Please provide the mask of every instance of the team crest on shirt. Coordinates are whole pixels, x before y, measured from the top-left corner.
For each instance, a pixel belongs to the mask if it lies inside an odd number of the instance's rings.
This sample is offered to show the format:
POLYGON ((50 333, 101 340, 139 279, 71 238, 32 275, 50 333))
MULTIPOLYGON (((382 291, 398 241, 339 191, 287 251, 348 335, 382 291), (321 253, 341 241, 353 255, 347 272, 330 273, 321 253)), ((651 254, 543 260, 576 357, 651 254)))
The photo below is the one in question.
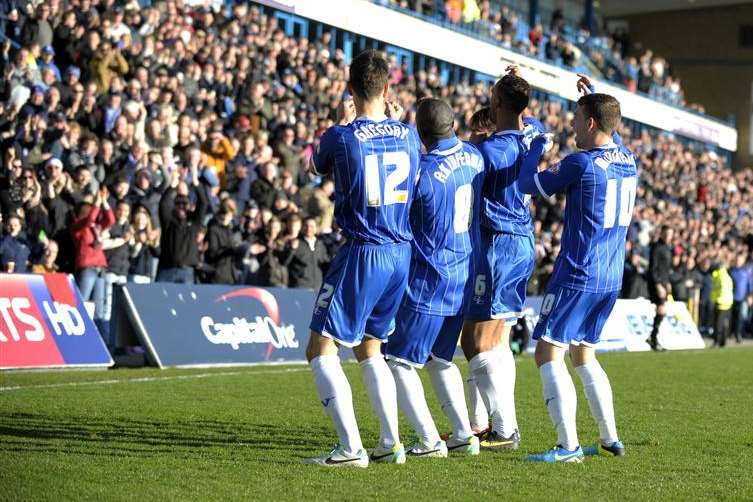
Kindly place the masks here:
POLYGON ((559 174, 560 168, 561 163, 558 163, 554 165, 549 167, 546 171, 550 173, 555 175, 559 174))

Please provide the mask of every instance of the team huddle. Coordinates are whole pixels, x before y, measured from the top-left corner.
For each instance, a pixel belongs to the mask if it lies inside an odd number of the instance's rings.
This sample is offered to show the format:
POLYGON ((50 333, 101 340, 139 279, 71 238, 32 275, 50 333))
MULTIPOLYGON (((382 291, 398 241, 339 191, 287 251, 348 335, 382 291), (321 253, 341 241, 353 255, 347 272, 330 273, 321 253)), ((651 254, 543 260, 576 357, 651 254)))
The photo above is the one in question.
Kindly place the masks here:
POLYGON ((532 196, 551 198, 562 192, 567 200, 559 253, 533 336, 537 341, 535 358, 542 380, 545 403, 557 431, 557 446, 527 460, 545 462, 581 462, 586 455, 624 455, 625 449, 617 434, 609 379, 595 357, 595 346, 621 288, 627 228, 630 224, 637 186, 636 160, 615 132, 621 119, 619 103, 609 95, 595 93, 585 77, 576 84, 582 92, 572 125, 579 150, 545 171, 538 171, 541 158, 553 142, 540 122, 525 116, 531 88, 514 67, 492 87, 489 107, 476 112, 475 122, 484 124, 467 143, 454 136, 454 111, 441 99, 425 98, 417 103, 415 128, 400 122, 401 108, 388 100, 389 63, 375 51, 365 51, 351 62, 349 89, 352 98, 343 99, 337 124, 325 132, 311 162, 314 172, 335 177, 335 216, 346 240, 326 274, 314 306, 307 356, 321 403, 333 422, 340 442, 329 454, 307 460, 318 465, 367 467, 370 461, 403 464, 407 457, 445 457, 450 453, 478 455, 481 449, 518 449, 521 439, 515 408, 515 363, 510 347, 510 330, 523 314, 526 286, 535 262, 533 227, 528 205, 532 196), (355 416, 350 385, 341 367, 337 346, 351 347, 361 368, 368 397, 381 425, 378 445, 368 453, 364 450, 355 416), (581 447, 576 432, 576 391, 564 360, 567 351, 580 378, 601 438, 593 446, 581 447), (452 425, 452 432, 442 437, 433 421, 417 370, 424 367, 443 410, 452 425), (405 448, 398 437, 398 408, 406 415, 419 440, 405 448), (462 376, 453 359, 459 341, 469 363, 468 404, 462 376))

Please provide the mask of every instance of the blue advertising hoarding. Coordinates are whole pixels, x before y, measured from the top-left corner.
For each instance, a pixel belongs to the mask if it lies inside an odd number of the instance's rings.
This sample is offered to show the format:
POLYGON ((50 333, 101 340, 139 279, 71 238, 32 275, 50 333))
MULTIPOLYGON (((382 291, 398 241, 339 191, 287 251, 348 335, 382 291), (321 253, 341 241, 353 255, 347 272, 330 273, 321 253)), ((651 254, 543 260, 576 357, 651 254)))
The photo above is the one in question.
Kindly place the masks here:
POLYGON ((314 292, 310 290, 293 289, 157 283, 153 284, 129 284, 123 287, 124 304, 135 330, 153 361, 160 367, 227 365, 305 361, 305 348, 308 341, 308 326, 314 301, 314 292))

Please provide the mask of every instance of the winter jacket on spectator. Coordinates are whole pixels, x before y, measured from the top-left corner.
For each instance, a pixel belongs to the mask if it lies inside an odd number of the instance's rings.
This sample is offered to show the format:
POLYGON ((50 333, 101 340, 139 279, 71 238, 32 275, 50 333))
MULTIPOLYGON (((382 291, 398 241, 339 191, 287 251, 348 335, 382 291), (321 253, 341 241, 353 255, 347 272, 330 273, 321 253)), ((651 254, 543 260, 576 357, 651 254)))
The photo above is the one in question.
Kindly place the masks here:
POLYGON ((201 149, 205 156, 205 165, 209 167, 213 167, 220 180, 220 186, 225 187, 226 169, 226 163, 235 157, 236 151, 229 139, 223 135, 215 145, 210 142, 206 142, 201 149))
POLYGON ((129 274, 150 277, 152 273, 152 259, 160 257, 160 250, 159 246, 152 246, 147 243, 149 242, 141 243, 137 238, 136 242, 130 249, 129 262, 130 260, 129 274))
POLYGON ((317 289, 321 286, 323 276, 322 271, 322 267, 329 263, 329 257, 325 245, 317 238, 310 240, 301 237, 289 243, 282 256, 281 263, 289 269, 289 287, 317 289))
POLYGON ((235 279, 233 269, 233 262, 236 255, 236 246, 234 245, 233 228, 229 225, 225 225, 215 217, 209 223, 206 237, 207 247, 205 254, 206 263, 214 269, 214 271, 210 278, 210 282, 218 284, 235 284, 235 279))
POLYGON ((128 274, 130 266, 130 249, 128 241, 125 239, 131 231, 131 227, 129 223, 120 223, 116 222, 110 228, 107 237, 104 242, 105 254, 107 261, 107 271, 120 276, 124 276, 128 274))
POLYGON ((197 201, 196 208, 191 212, 187 210, 187 215, 185 219, 179 218, 175 212, 176 192, 174 188, 168 189, 163 195, 159 205, 159 212, 162 228, 160 246, 161 254, 160 269, 188 267, 195 267, 199 264, 200 256, 197 240, 197 236, 201 230, 206 213, 208 202, 205 192, 201 187, 196 187, 197 201))
POLYGON ((103 93, 109 92, 110 85, 111 81, 114 76, 123 76, 127 74, 129 69, 128 64, 124 57, 118 52, 113 51, 109 53, 105 54, 100 50, 89 63, 91 74, 96 80, 98 92, 103 93))
POLYGON ((669 274, 669 280, 672 286, 672 293, 674 300, 678 301, 685 302, 689 299, 689 290, 687 286, 688 277, 688 273, 684 265, 680 264, 672 268, 669 274))
POLYGON ((270 209, 274 206, 275 198, 276 200, 277 189, 274 183, 265 178, 261 177, 253 182, 251 186, 251 195, 261 209, 270 209))
POLYGON ((71 231, 75 247, 75 271, 85 268, 96 267, 107 268, 107 260, 101 243, 101 233, 112 226, 116 220, 114 214, 108 205, 103 207, 93 206, 88 216, 80 218, 74 220, 71 226, 71 231))
POLYGON ((27 273, 27 264, 31 251, 31 246, 23 233, 16 236, 6 235, 0 239, 0 263, 1 267, 0 272, 7 272, 10 264, 13 263, 12 273, 27 273))

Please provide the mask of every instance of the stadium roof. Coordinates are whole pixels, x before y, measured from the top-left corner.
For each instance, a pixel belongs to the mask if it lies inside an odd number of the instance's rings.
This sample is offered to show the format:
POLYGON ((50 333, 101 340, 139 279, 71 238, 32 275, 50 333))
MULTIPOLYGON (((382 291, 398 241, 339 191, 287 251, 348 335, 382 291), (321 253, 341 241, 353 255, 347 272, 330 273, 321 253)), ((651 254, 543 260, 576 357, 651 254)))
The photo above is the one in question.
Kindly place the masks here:
POLYGON ((653 12, 676 10, 683 10, 699 8, 718 7, 727 5, 746 4, 750 4, 750 1, 732 0, 632 0, 628 1, 622 0, 595 0, 600 13, 606 17, 641 14, 653 12))

